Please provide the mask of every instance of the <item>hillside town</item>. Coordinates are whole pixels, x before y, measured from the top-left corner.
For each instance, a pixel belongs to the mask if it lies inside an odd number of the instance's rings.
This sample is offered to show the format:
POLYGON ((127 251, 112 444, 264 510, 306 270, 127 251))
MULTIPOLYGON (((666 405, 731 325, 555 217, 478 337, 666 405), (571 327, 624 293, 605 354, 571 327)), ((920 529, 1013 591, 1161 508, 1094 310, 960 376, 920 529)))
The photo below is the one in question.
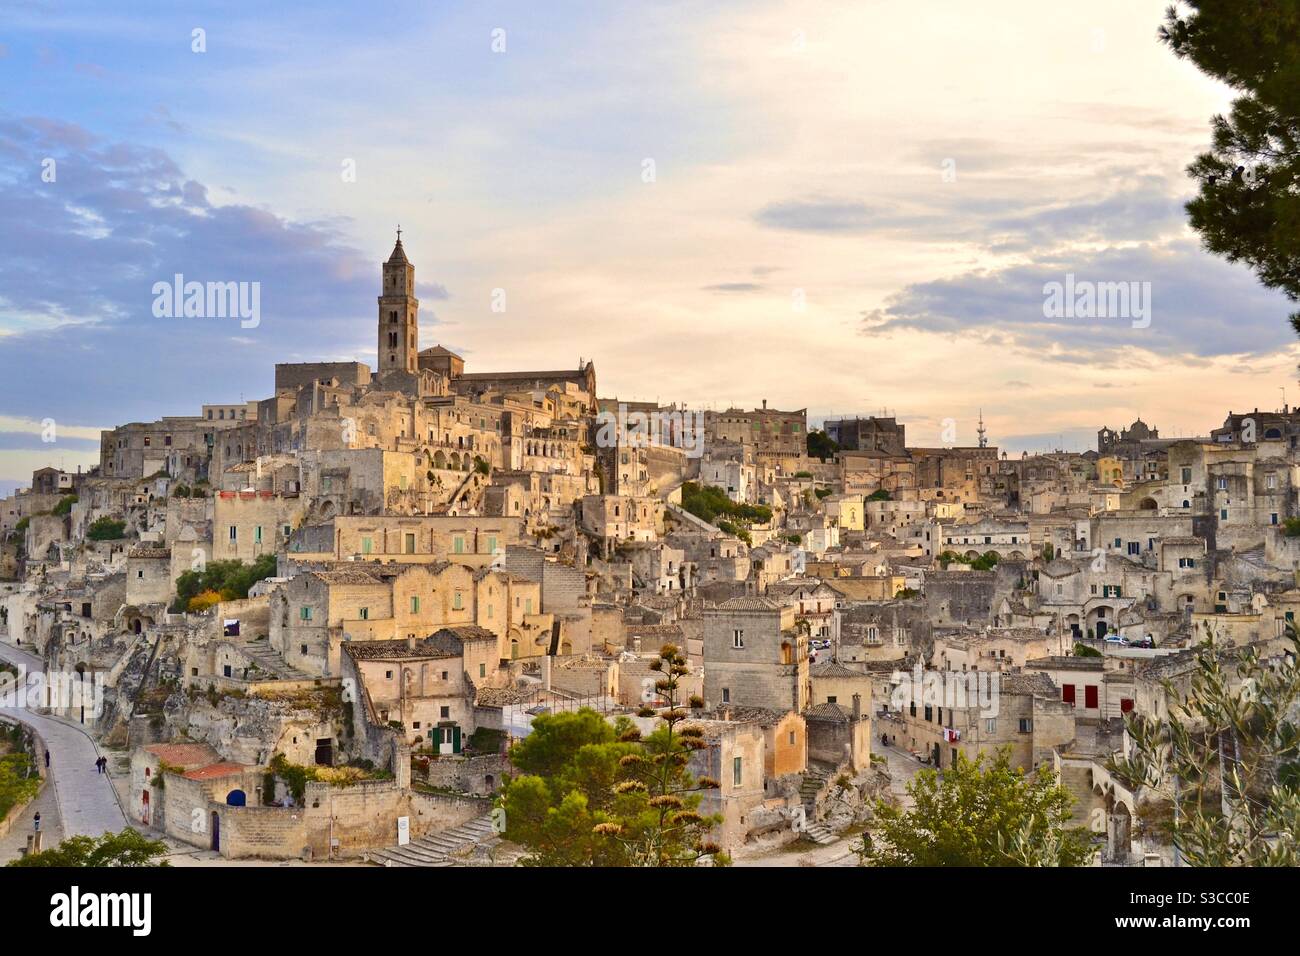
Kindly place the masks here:
MULTIPOLYGON (((218 394, 192 414, 122 424, 102 433, 98 468, 73 473, 46 466, 0 505, 0 652, 7 727, 44 756, 59 794, 42 798, 48 833, 97 835, 131 826, 194 864, 252 860, 418 867, 511 866, 524 853, 499 809, 516 748, 541 720, 589 711, 610 725, 654 733, 664 707, 680 709, 693 741, 692 769, 717 781, 702 797, 713 843, 736 864, 849 865, 880 800, 905 805, 914 775, 1002 751, 1024 772, 1046 768, 1073 796, 1072 819, 1092 833, 1096 866, 1173 865, 1174 848, 1155 820, 1168 800, 1112 772, 1132 744, 1125 719, 1168 716, 1195 673, 1197 648, 1212 634, 1217 654, 1281 660, 1300 601, 1300 410, 1230 409, 1200 437, 1170 439, 1145 422, 1099 423, 1095 451, 1007 454, 979 421, 976 444, 915 447, 900 419, 865 415, 821 421, 765 402, 717 411, 621 400, 600 391, 593 359, 552 370, 479 370, 442 345, 421 349, 414 268, 399 238, 380 270, 375 331, 379 367, 353 362, 277 363, 271 396, 237 404, 218 394)), ((0 833, 4 859, 40 850, 26 809, 0 833)))

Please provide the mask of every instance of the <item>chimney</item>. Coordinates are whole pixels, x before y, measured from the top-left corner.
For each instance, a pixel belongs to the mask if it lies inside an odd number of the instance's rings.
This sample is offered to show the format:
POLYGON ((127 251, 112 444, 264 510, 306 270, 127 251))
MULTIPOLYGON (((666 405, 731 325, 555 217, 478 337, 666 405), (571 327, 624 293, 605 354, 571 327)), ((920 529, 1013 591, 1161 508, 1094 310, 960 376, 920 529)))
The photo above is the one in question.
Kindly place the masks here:
POLYGON ((767 399, 763 399, 762 402, 762 407, 765 411, 767 408, 767 399))
POLYGON ((409 633, 407 636, 407 648, 412 651, 415 649, 415 645, 416 639, 414 633, 409 633))
POLYGON ((852 696, 852 715, 855 722, 860 721, 861 717, 861 697, 860 693, 854 693, 852 696))
POLYGON ((552 657, 548 654, 543 657, 542 667, 543 691, 550 692, 552 688, 552 657))

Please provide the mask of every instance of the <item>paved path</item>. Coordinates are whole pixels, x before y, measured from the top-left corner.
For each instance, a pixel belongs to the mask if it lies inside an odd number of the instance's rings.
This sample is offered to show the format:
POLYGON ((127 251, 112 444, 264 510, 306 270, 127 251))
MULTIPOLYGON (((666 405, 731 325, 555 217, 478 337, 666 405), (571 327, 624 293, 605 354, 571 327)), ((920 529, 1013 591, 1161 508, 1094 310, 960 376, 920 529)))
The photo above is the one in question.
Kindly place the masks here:
MULTIPOLYGON (((19 708, 0 708, 0 713, 28 724, 42 737, 51 755, 50 775, 53 782, 63 836, 81 835, 98 836, 106 832, 117 832, 127 827, 127 821, 107 776, 97 772, 95 764, 100 752, 91 735, 74 722, 19 708)), ((29 673, 43 671, 43 662, 33 655, 6 642, 0 642, 0 659, 26 667, 29 673)))

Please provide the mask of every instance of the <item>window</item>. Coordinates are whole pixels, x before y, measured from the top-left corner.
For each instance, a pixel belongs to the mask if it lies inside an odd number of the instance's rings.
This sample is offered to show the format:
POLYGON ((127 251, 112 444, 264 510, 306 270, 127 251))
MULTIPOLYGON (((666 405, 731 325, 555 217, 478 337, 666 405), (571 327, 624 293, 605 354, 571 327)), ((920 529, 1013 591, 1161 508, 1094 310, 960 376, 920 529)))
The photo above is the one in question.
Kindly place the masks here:
POLYGON ((416 536, 414 533, 406 533, 404 536, 404 550, 406 554, 415 554, 416 536))
POLYGON ((368 620, 368 607, 363 607, 359 609, 359 618, 362 620, 368 620))
POLYGON ((312 621, 312 608, 309 606, 302 606, 300 609, 300 620, 305 621, 312 621))
POLYGON ((462 610, 462 595, 460 591, 456 591, 453 596, 453 609, 458 610, 462 610))
POLYGON ((1085 688, 1085 707, 1089 709, 1096 709, 1098 706, 1098 687, 1095 685, 1087 685, 1085 688))
POLYGON ((743 633, 743 629, 735 629, 733 632, 733 648, 744 648, 743 633))
POLYGON ((738 756, 733 758, 733 786, 739 786, 742 784, 742 758, 738 756))
POLYGON ((228 533, 230 542, 237 542, 237 527, 232 525, 229 529, 228 533))
POLYGON ((372 553, 373 547, 373 541, 371 537, 362 537, 361 542, 361 553, 367 555, 372 553))
POLYGON ((996 733, 996 718, 986 718, 985 723, 985 729, 986 733, 991 735, 996 733))
POLYGON ((1219 490, 1227 490, 1228 486, 1228 482, 1227 478, 1221 477, 1216 480, 1216 488, 1219 490))
POLYGON ((730 703, 730 695, 729 688, 722 688, 722 697, 723 703, 730 703))
POLYGON ((1075 703, 1075 685, 1071 684, 1062 684, 1062 701, 1073 704, 1075 703))
POLYGON ((494 535, 487 538, 487 553, 496 553, 497 549, 497 539, 494 535))
POLYGON ((486 678, 486 663, 479 663, 479 678, 486 678))
POLYGON ((457 536, 453 538, 453 553, 460 554, 464 553, 464 538, 461 536, 457 536))
POLYGON ((933 705, 924 705, 924 720, 928 722, 933 722, 933 705))
POLYGON ((441 706, 440 709, 440 717, 445 719, 450 717, 449 711, 450 711, 449 706, 441 706))
POLYGON ((1032 733, 1032 718, 1019 718, 1018 725, 1018 731, 1021 733, 1032 733))
POLYGON ((394 671, 390 670, 385 670, 385 679, 392 679, 394 671))
POLYGON ((412 595, 410 599, 410 611, 414 614, 419 613, 420 607, 420 600, 418 595, 412 595))
POLYGON ((262 532, 262 526, 255 526, 254 541, 257 544, 261 544, 263 539, 262 532))

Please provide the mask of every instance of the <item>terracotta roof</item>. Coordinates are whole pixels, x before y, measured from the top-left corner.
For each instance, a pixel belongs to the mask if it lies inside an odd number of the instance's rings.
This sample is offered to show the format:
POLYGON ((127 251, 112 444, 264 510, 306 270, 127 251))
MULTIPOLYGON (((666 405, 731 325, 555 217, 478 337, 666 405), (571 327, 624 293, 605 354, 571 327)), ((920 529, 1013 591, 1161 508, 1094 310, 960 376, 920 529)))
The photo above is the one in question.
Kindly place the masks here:
POLYGON ((169 548, 135 547, 128 552, 128 558, 148 558, 155 559, 170 558, 171 552, 169 548))
POLYGON ((716 606, 718 610, 739 610, 744 611, 779 610, 779 605, 772 601, 765 598, 752 596, 738 596, 725 601, 716 606))
POLYGON ((205 743, 166 743, 145 746, 144 750, 158 758, 161 762, 185 768, 201 767, 214 763, 220 756, 215 749, 205 743))
POLYGON ((251 768, 246 765, 230 762, 218 762, 203 767, 188 771, 182 774, 183 778, 196 780, 211 779, 241 774, 251 768))
POLYGON ((804 713, 805 719, 822 720, 831 720, 841 722, 846 722, 852 719, 852 710, 837 703, 828 703, 811 706, 805 709, 804 713))
POLYGON ((861 671, 853 670, 834 660, 828 660, 812 665, 809 669, 810 676, 824 678, 843 678, 848 677, 863 678, 867 676, 861 671))

